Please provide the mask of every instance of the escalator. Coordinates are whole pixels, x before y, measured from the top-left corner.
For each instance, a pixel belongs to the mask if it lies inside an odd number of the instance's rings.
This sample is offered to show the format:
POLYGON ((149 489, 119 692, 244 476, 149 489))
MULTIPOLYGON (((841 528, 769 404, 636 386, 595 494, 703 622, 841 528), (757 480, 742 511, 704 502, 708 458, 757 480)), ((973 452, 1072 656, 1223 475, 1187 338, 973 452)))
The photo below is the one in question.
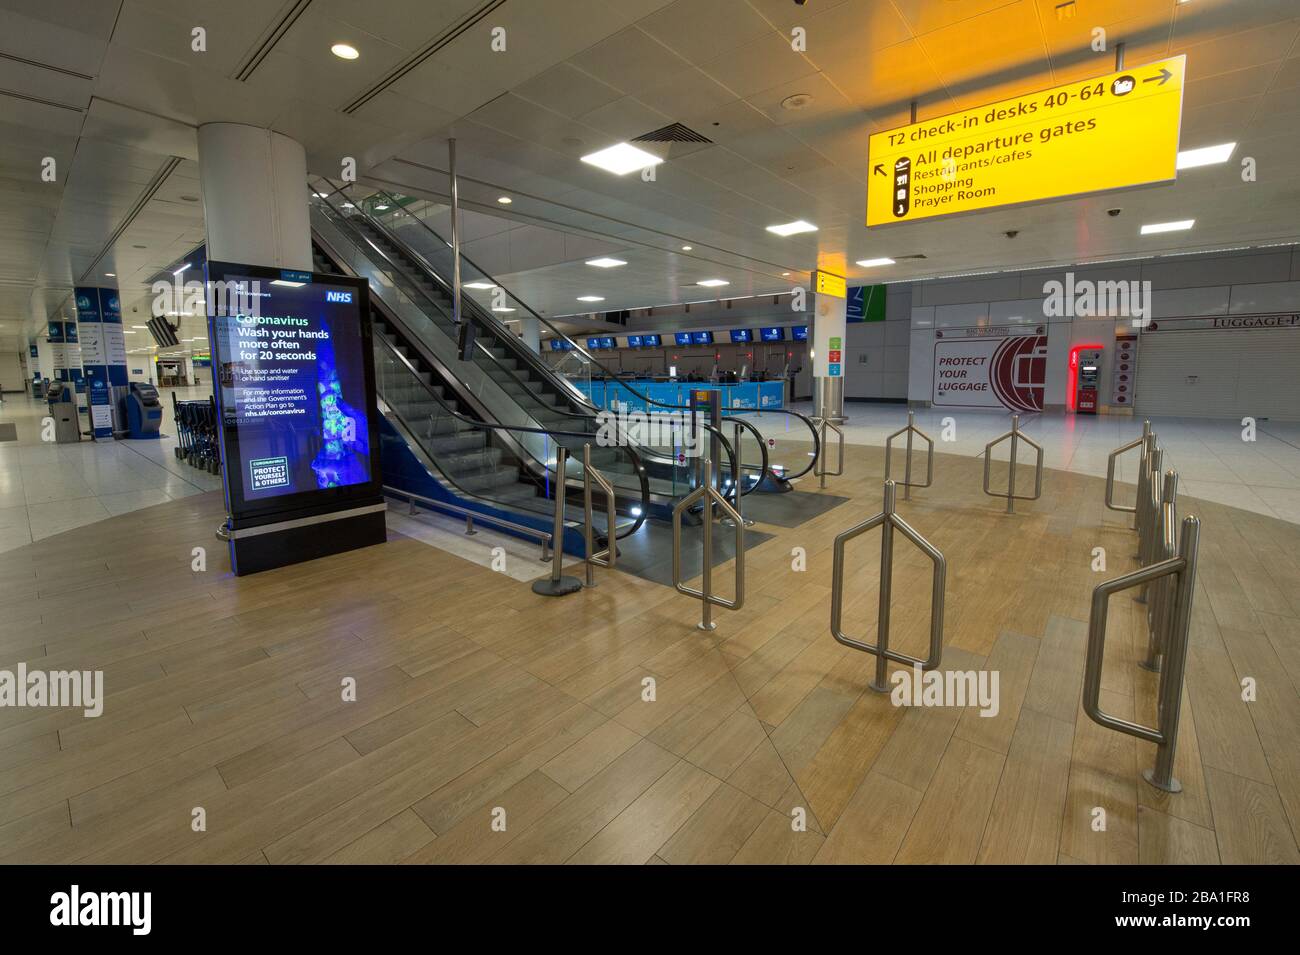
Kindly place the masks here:
MULTIPOLYGON (((737 416, 728 436, 693 420, 686 409, 639 397, 673 425, 652 436, 620 432, 614 446, 599 438, 612 419, 572 383, 552 369, 482 305, 464 296, 460 326, 454 321, 451 288, 442 276, 451 272, 450 246, 421 220, 413 218, 400 231, 374 214, 374 201, 352 197, 329 184, 313 194, 312 217, 317 269, 367 277, 373 293, 377 380, 386 411, 385 472, 405 490, 422 495, 435 487, 462 506, 493 514, 520 515, 532 527, 549 518, 548 489, 551 485, 556 443, 564 445, 579 462, 584 444, 592 445, 592 463, 614 484, 619 511, 628 519, 616 529, 618 537, 634 531, 647 516, 667 520, 677 500, 694 488, 696 460, 686 453, 685 443, 704 434, 718 451, 719 484, 731 497, 774 481, 765 438, 749 421, 737 416), (463 361, 461 332, 466 327, 474 331, 468 361, 463 361), (743 469, 736 469, 732 440, 743 445, 743 469)), ((500 287, 463 255, 461 264, 477 287, 500 287)), ((580 465, 574 463, 567 479, 571 488, 581 482, 580 465)), ((818 437, 810 422, 803 420, 815 450, 818 437)), ((393 199, 379 203, 379 212, 401 206, 393 199)))

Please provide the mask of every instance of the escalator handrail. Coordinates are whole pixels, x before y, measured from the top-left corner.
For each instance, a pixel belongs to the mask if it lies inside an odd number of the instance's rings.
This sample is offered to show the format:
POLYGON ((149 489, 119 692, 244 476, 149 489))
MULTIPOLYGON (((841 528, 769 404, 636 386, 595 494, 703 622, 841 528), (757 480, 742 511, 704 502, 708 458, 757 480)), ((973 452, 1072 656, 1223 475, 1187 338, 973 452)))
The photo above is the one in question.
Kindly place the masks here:
MULTIPOLYGON (((532 433, 551 438, 559 437, 572 437, 588 440, 592 437, 590 433, 559 431, 481 421, 464 415, 448 406, 431 384, 425 382, 411 361, 383 336, 375 336, 374 341, 381 342, 410 373, 412 377, 447 414, 474 427, 495 431, 532 433)), ((641 505, 634 523, 615 535, 618 540, 634 533, 642 526, 649 513, 650 493, 646 468, 631 443, 617 446, 626 450, 632 460, 641 488, 641 505)), ((546 474, 554 470, 544 462, 537 462, 546 474)), ((456 484, 459 491, 473 497, 482 497, 472 493, 456 484)), ((390 408, 398 417, 402 417, 391 402, 387 402, 390 408)), ((566 494, 569 486, 567 473, 563 478, 566 494)), ((725 444, 725 437, 719 434, 729 455, 731 451, 730 446, 725 444)), ((560 475, 552 479, 557 486, 560 482, 560 475)), ((452 483, 456 483, 450 475, 444 474, 452 483)))
MULTIPOLYGON (((450 316, 443 309, 417 282, 411 282, 400 264, 394 262, 391 256, 360 231, 354 229, 358 236, 353 241, 361 241, 396 274, 408 280, 408 284, 414 286, 430 306, 450 320, 450 316)), ((751 423, 743 419, 731 419, 753 433, 759 447, 762 461, 758 469, 760 477, 750 488, 739 490, 743 494, 753 493, 763 482, 763 476, 769 473, 770 461, 767 447, 762 435, 751 423)), ((487 345, 480 339, 475 342, 477 346, 488 360, 497 368, 523 389, 524 393, 540 404, 540 400, 532 392, 528 384, 510 369, 503 365, 497 356, 493 355, 487 345)), ((401 249, 423 264, 433 278, 438 279, 441 283, 441 278, 425 259, 377 222, 366 217, 401 249)), ((585 423, 593 421, 593 416, 560 408, 548 408, 557 414, 567 417, 579 419, 585 423)), ((550 429, 509 426, 514 430, 544 434, 560 434, 568 436, 579 436, 573 432, 557 431, 550 429)), ((705 424, 705 429, 716 432, 727 452, 728 460, 734 463, 735 451, 720 430, 715 430, 711 425, 705 424)), ((348 217, 325 197, 321 202, 345 222, 348 217)), ((608 410, 599 408, 592 403, 590 407, 598 414, 609 414, 608 410)), ((634 444, 624 430, 621 435, 628 441, 624 446, 630 447, 634 444)), ((471 422, 475 420, 460 415, 456 412, 446 409, 451 413, 457 415, 467 422, 471 422)), ((510 332, 503 328, 500 334, 509 338, 510 332)), ((679 408, 690 411, 686 406, 675 406, 665 405, 665 407, 679 408)), ((646 448, 649 453, 660 454, 654 448, 646 448)), ((755 466, 742 463, 742 467, 748 470, 755 466)), ((581 432, 589 437, 590 432, 581 432)))
MULTIPOLYGON (((675 410, 690 410, 689 406, 675 405, 660 401, 642 393, 621 379, 583 347, 520 299, 489 273, 477 265, 469 256, 462 252, 460 258, 500 289, 532 316, 573 346, 571 350, 579 353, 604 372, 607 380, 611 380, 648 404, 675 410)), ((382 223, 369 214, 360 203, 354 202, 354 207, 361 215, 410 256, 422 263, 444 288, 449 288, 446 282, 426 258, 382 223)), ((807 427, 812 439, 813 453, 808 464, 801 470, 785 477, 790 478, 802 477, 814 467, 820 450, 820 437, 810 418, 792 409, 781 408, 768 410, 795 416, 807 427)), ((408 217, 417 223, 439 242, 448 244, 424 219, 407 213, 408 217)), ((480 321, 485 317, 481 307, 474 299, 461 296, 462 308, 467 301, 480 321)), ((392 208, 401 208, 397 199, 385 189, 377 189, 377 193, 383 196, 392 208)), ((553 370, 537 357, 536 364, 548 374, 553 374, 553 370)), ((337 192, 344 191, 327 178, 321 177, 337 192)), ((724 409, 723 416, 735 416, 736 409, 724 409)), ((585 402, 592 408, 598 408, 588 397, 585 402)), ((504 326, 492 316, 486 316, 493 323, 504 326)), ((764 452, 765 464, 763 475, 767 473, 765 448, 764 452)), ((765 443, 759 433, 759 443, 765 447, 765 443)), ((349 188, 356 183, 347 183, 344 188, 349 188)))

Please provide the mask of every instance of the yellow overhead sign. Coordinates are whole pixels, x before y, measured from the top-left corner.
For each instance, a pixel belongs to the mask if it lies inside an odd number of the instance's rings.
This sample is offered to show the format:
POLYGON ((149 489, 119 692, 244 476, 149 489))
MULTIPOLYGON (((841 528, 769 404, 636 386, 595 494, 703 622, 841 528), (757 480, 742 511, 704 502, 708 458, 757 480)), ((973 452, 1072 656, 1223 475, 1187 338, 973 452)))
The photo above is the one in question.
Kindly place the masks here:
POLYGON ((1150 64, 874 134, 870 137, 866 225, 870 227, 1003 206, 1169 181, 1175 179, 1186 56, 1179 56, 1150 64))
POLYGON ((847 291, 846 278, 819 270, 814 273, 816 293, 841 298, 847 298, 847 291))

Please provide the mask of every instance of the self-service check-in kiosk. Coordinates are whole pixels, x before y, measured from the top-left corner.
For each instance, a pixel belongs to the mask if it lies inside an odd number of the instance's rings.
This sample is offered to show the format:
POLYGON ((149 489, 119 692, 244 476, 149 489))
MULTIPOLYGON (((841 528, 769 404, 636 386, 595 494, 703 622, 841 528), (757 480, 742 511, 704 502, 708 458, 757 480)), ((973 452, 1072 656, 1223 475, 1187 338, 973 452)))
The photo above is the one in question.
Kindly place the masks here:
POLYGON ((160 428, 163 416, 163 407, 156 388, 152 384, 140 382, 132 382, 124 399, 129 436, 133 439, 155 439, 160 437, 160 428))
POLYGON ((54 435, 56 443, 75 443, 81 441, 81 434, 78 401, 74 383, 70 381, 56 380, 50 384, 46 397, 49 405, 50 415, 54 423, 54 435))
POLYGON ((1076 389, 1076 412, 1082 414, 1097 414, 1100 370, 1102 355, 1102 349, 1087 349, 1078 352, 1078 363, 1076 389))

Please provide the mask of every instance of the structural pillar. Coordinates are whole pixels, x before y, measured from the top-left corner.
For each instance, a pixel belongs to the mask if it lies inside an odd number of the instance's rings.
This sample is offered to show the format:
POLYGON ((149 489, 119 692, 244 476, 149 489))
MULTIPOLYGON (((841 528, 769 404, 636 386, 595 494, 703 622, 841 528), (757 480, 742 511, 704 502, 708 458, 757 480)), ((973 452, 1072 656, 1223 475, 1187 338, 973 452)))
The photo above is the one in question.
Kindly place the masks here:
POLYGON ((526 346, 535 352, 540 352, 540 321, 535 318, 525 318, 521 320, 521 339, 526 346))
POLYGON ((207 237, 207 256, 209 260, 309 272, 313 270, 305 150, 301 144, 281 134, 262 128, 236 123, 211 123, 198 127, 199 168, 207 237))
POLYGON ((818 270, 813 277, 813 327, 811 336, 813 355, 813 386, 814 414, 837 423, 845 420, 843 409, 843 359, 847 312, 847 283, 844 277, 818 270))

